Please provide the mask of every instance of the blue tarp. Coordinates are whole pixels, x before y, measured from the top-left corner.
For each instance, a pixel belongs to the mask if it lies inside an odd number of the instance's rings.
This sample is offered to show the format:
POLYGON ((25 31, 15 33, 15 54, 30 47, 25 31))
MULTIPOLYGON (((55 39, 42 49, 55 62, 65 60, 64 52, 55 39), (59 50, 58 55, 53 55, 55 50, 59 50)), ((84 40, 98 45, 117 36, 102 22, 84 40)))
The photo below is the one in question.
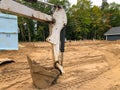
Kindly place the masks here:
POLYGON ((5 14, 0 14, 0 33, 18 33, 18 27, 17 20, 17 16, 5 14))
POLYGON ((0 14, 0 50, 18 50, 18 29, 17 16, 6 14, 0 14))

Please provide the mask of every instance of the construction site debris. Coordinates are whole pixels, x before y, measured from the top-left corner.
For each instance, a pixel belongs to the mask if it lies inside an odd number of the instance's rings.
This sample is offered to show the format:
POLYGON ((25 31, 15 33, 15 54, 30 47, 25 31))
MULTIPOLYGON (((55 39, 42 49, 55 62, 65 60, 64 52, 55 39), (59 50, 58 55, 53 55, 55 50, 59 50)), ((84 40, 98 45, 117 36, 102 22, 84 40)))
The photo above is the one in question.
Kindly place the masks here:
POLYGON ((0 65, 4 65, 9 63, 13 63, 14 61, 14 60, 6 58, 1 58, 0 61, 0 65))

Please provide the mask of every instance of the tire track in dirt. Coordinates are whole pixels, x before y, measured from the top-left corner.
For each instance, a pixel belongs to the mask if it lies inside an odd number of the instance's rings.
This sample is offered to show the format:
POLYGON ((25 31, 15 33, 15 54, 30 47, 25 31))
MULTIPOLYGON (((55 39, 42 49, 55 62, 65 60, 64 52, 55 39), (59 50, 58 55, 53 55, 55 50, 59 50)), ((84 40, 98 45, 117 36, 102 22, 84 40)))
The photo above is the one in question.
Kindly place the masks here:
MULTIPOLYGON (((86 46, 88 45, 83 46, 79 44, 67 45, 67 51, 65 52, 64 63, 64 67, 66 72, 62 77, 61 75, 57 83, 49 88, 42 90, 76 90, 80 89, 80 87, 84 85, 89 82, 90 82, 103 74, 110 69, 108 63, 107 65, 107 60, 113 58, 114 56, 112 55, 113 56, 109 58, 105 58, 108 57, 108 54, 107 55, 103 55, 107 53, 106 50, 101 50, 101 48, 96 47, 92 47, 91 44, 87 43, 90 45, 86 46), (91 66, 90 65, 95 67, 88 67, 86 66, 91 66), (91 47, 88 47, 89 46, 91 47), (70 48, 72 49, 69 49, 70 48), (78 48, 80 49, 77 49, 78 48)), ((3 77, 0 77, 1 78, 0 85, 2 80, 5 84, 9 84, 8 85, 4 86, 2 89, 10 90, 19 89, 17 90, 40 90, 38 89, 32 88, 32 85, 31 87, 27 87, 31 85, 32 81, 30 77, 29 68, 26 62, 24 66, 25 67, 20 67, 23 65, 22 63, 17 66, 19 67, 14 68, 14 70, 18 70, 18 72, 16 71, 6 73, 3 75, 2 75, 3 77), (21 88, 15 88, 20 86, 19 85, 23 85, 21 88), (27 82, 27 84, 25 85, 21 83, 27 82), (11 82, 10 80, 11 78, 11 82), (8 83, 12 83, 10 84, 8 83), (25 88, 26 85, 26 89, 25 88), (5 75, 7 76, 4 76, 5 75)), ((38 47, 32 47, 32 51, 35 48, 36 52, 38 52, 38 56, 40 55, 42 56, 38 57, 40 58, 40 62, 36 56, 35 58, 41 65, 46 67, 52 66, 53 62, 54 61, 50 58, 47 58, 43 56, 41 54, 41 46, 40 48, 38 47), (39 50, 36 50, 37 49, 39 50)), ((47 50, 42 53, 49 53, 48 49, 51 47, 47 47, 47 50)), ((115 87, 114 85, 108 89, 112 90, 113 89, 110 89, 115 87)), ((99 46, 107 46, 102 44, 102 45, 99 46)), ((90 90, 95 90, 93 89, 87 89, 90 90)), ((110 52, 109 55, 111 55, 112 54, 110 52)), ((96 43, 92 44, 94 46, 95 44, 96 43)), ((51 54, 47 55, 50 56, 51 54)), ((0 90, 1 90, 1 87, 0 86, 0 90)), ((46 48, 44 47, 42 47, 42 48, 46 48)), ((35 53, 34 55, 36 55, 35 53)), ((0 75, 1 76, 1 73, 0 75)))
MULTIPOLYGON (((58 84, 54 86, 49 88, 49 90, 56 90, 56 88, 59 90, 64 90, 69 89, 67 90, 72 90, 72 88, 78 87, 82 85, 84 83, 90 80, 95 79, 95 78, 103 73, 109 69, 110 68, 106 68, 106 70, 104 66, 104 69, 93 72, 94 71, 87 73, 86 73, 83 71, 82 71, 80 66, 84 65, 86 63, 89 65, 91 62, 91 57, 93 62, 94 59, 95 60, 96 60, 98 64, 99 64, 103 58, 103 56, 101 59, 101 56, 98 56, 100 58, 96 58, 97 56, 93 57, 95 56, 90 57, 89 55, 87 59, 87 57, 84 58, 83 56, 80 63, 80 60, 78 59, 76 60, 72 58, 72 60, 73 60, 75 61, 70 61, 73 63, 68 63, 67 65, 67 62, 65 66, 68 66, 64 68, 67 70, 65 70, 67 74, 62 76, 60 79, 61 79, 59 83, 58 81, 58 84), (74 77, 73 72, 77 72, 74 77), (85 62, 84 60, 85 59, 85 62), (100 59, 100 62, 99 61, 100 59)), ((95 61, 94 63, 96 63, 95 61)))
POLYGON ((16 84, 28 79, 28 76, 30 80, 30 73, 27 71, 13 71, 8 73, 2 74, 0 74, 0 86, 1 84, 0 90, 4 90, 11 87, 16 84), (26 78, 23 78, 24 77, 26 78))
POLYGON ((28 76, 30 80, 30 74, 29 69, 27 63, 19 62, 15 62, 17 63, 5 65, 0 67, 0 72, 1 70, 0 75, 0 83, 1 87, 0 85, 0 90, 6 90, 6 89, 11 87, 23 81, 28 79, 28 76))
MULTIPOLYGON (((90 80, 94 79, 103 73, 103 72, 95 72, 94 73, 92 72, 92 73, 84 73, 84 74, 79 75, 77 78, 76 77, 72 80, 67 82, 62 82, 62 83, 59 82, 58 84, 55 85, 56 85, 49 88, 49 90, 56 90, 57 87, 57 90, 66 90, 68 88, 68 90, 70 89, 70 90, 75 90, 75 86, 77 88, 79 87, 86 82, 90 81, 90 80), (72 89, 73 87, 74 89, 72 89)), ((69 77, 66 77, 66 78, 69 78, 69 77)), ((48 90, 48 89, 45 89, 45 90, 48 90)), ((63 80, 65 80, 64 78, 63 80)), ((107 70, 106 70, 107 71, 107 70)), ((105 71, 104 72, 105 72, 105 71)), ((73 77, 73 76, 72 77, 73 77)))
POLYGON ((7 85, 1 88, 0 90, 7 90, 8 89, 9 90, 9 88, 15 85, 23 82, 30 79, 32 77, 26 77, 28 78, 23 78, 18 80, 14 82, 13 83, 12 81, 10 85, 7 85))
MULTIPOLYGON (((104 49, 98 48, 100 49, 96 49, 102 51, 104 53, 105 59, 108 64, 110 68, 108 71, 103 74, 100 75, 96 78, 85 84, 80 87, 79 88, 79 89, 84 90, 120 90, 120 81, 119 84, 117 80, 120 80, 120 76, 119 78, 120 74, 119 75, 120 71, 119 69, 120 67, 119 57, 115 55, 112 51, 111 53, 112 49, 111 47, 111 50, 104 49)), ((97 48, 93 47, 91 48, 95 49, 97 48)), ((113 50, 114 52, 114 49, 113 50)))
POLYGON ((2 74, 0 76, 0 82, 7 82, 8 81, 13 80, 20 77, 24 75, 26 73, 20 72, 10 72, 12 73, 2 74))
MULTIPOLYGON (((108 49, 108 48, 105 49, 93 47, 89 47, 95 50, 101 51, 104 55, 105 59, 105 61, 110 65, 108 66, 112 68, 119 63, 120 58, 113 53, 109 50, 108 49)), ((112 51, 112 48, 111 49, 112 51)), ((113 49, 114 51, 114 48, 113 49)))
POLYGON ((95 79, 93 80, 90 81, 92 82, 89 82, 80 87, 81 90, 120 90, 120 81, 119 83, 120 77, 120 63, 118 63, 115 67, 109 70, 95 79))

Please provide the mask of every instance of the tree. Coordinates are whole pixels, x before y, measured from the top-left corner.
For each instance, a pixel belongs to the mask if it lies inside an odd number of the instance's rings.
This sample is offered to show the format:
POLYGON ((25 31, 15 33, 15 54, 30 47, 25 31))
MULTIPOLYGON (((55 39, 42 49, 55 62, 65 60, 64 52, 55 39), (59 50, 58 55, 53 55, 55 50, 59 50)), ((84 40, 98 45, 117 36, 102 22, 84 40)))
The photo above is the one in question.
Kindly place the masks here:
MULTIPOLYGON (((38 22, 37 23, 37 28, 36 26, 37 30, 36 32, 37 32, 35 35, 35 29, 34 25, 35 25, 34 21, 31 19, 26 18, 22 17, 20 17, 18 18, 19 30, 20 28, 19 39, 21 41, 36 41, 41 40, 42 41, 45 39, 43 38, 49 35, 44 36, 46 35, 44 34, 42 29, 46 29, 47 27, 47 30, 44 32, 47 33, 48 32, 48 25, 44 23, 38 22)), ((41 3, 40 5, 40 3, 36 3, 26 2, 24 0, 18 1, 20 0, 17 0, 18 2, 23 4, 29 7, 31 7, 35 9, 36 10, 38 10, 47 14, 50 14, 50 8, 49 10, 50 7, 45 5, 41 3)))
MULTIPOLYGON (((68 0, 47 0, 47 1, 56 5, 63 5, 67 13, 68 22, 67 26, 66 35, 67 39, 73 40, 88 39, 94 39, 92 38, 99 39, 103 39, 104 37, 104 33, 112 27, 119 26, 120 26, 120 21, 119 23, 120 15, 120 5, 115 3, 108 4, 107 1, 108 0, 103 0, 102 5, 101 7, 96 6, 92 6, 92 3, 88 0, 78 0, 76 5, 72 5, 74 6, 70 7, 70 2, 69 4, 68 0)), ((47 36, 49 35, 49 31, 48 24, 39 22, 34 22, 33 20, 21 17, 18 18, 18 19, 20 31, 19 38, 22 41, 44 41, 47 36), (25 27, 24 23, 25 24, 26 22, 26 27, 25 27), (35 23, 36 25, 37 26, 35 29, 35 23), (37 31, 34 30, 37 29, 37 31)), ((47 14, 51 14, 53 9, 53 7, 46 5, 42 4, 25 2, 26 1, 20 0, 21 3, 47 14)))
POLYGON ((102 4, 101 9, 108 9, 109 4, 108 4, 107 0, 102 0, 102 4))
POLYGON ((70 7, 70 2, 67 0, 48 0, 49 2, 54 4, 57 5, 62 5, 65 10, 68 11, 70 7))
POLYGON ((74 38, 72 39, 87 39, 88 38, 89 28, 91 22, 90 13, 91 6, 91 2, 87 0, 78 0, 77 3, 77 5, 71 6, 73 7, 69 10, 68 15, 68 25, 70 30, 72 27, 72 31, 74 34, 74 38))
POLYGON ((120 26, 120 20, 119 22, 120 18, 120 4, 113 3, 112 2, 109 6, 110 20, 110 24, 113 28, 114 27, 120 26))
POLYGON ((101 21, 102 23, 102 13, 101 9, 97 6, 93 6, 91 9, 91 20, 92 24, 91 22, 90 36, 89 38, 92 39, 97 39, 97 34, 98 36, 100 32, 99 31, 102 25, 101 21))

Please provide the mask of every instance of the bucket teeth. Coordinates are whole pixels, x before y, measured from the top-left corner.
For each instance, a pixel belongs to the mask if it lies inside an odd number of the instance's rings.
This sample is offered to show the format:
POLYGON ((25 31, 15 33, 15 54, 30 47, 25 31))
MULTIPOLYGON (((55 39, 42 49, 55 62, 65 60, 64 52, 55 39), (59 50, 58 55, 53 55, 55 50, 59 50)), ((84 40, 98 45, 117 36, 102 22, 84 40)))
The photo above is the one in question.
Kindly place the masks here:
POLYGON ((28 55, 27 58, 29 64, 31 75, 33 82, 34 85, 38 88, 46 88, 50 86, 51 86, 51 85, 56 83, 58 78, 60 74, 59 70, 54 68, 45 68, 43 67, 39 64, 32 60, 31 59, 28 55))

